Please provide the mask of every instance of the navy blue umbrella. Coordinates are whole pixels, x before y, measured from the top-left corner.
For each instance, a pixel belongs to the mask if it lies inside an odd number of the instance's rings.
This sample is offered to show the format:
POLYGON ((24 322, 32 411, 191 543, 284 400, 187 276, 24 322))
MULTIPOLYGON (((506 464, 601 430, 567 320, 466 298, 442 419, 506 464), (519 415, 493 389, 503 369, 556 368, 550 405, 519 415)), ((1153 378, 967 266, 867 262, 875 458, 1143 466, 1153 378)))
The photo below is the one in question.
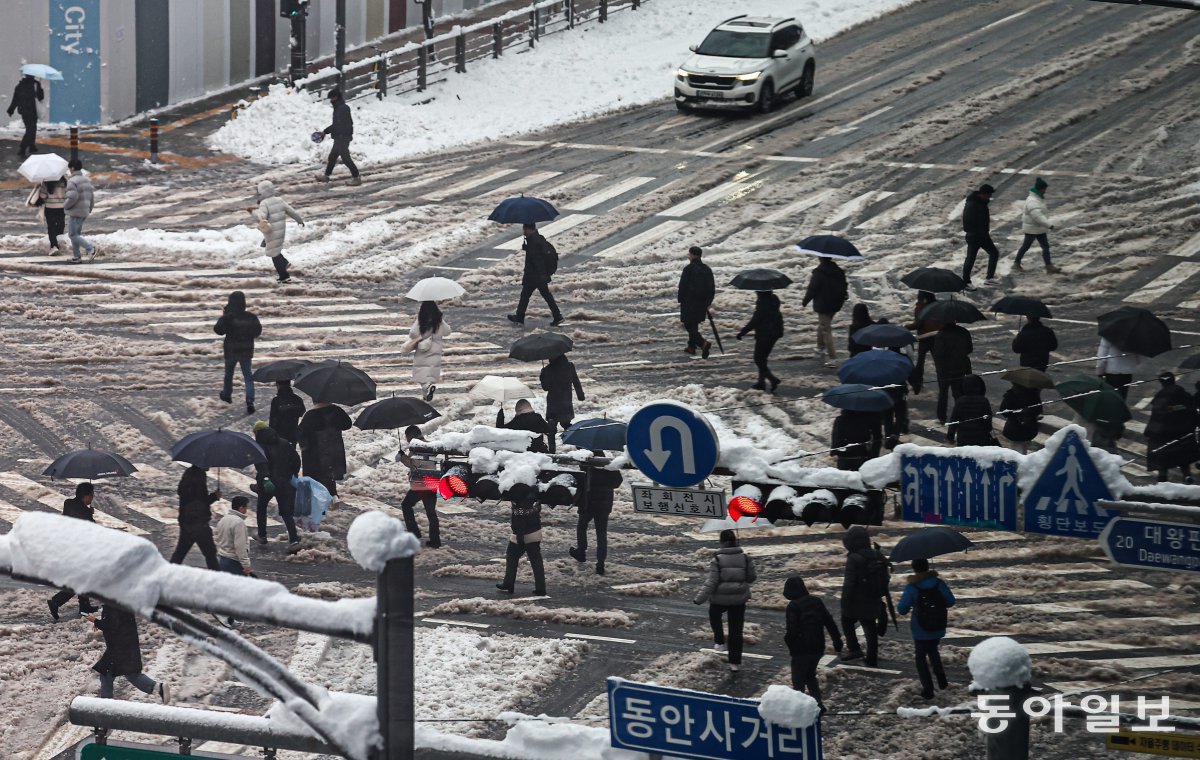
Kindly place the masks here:
POLYGON ((796 247, 801 253, 843 260, 856 261, 861 261, 865 258, 852 243, 845 239, 834 235, 818 235, 806 238, 800 243, 796 247))
POLYGON ((902 384, 907 381, 913 370, 913 364, 909 358, 893 351, 872 349, 858 354, 845 361, 839 368, 837 374, 842 383, 858 383, 875 386, 902 384))
POLYGON ((267 462, 267 457, 262 448, 249 436, 243 433, 219 428, 214 430, 205 430, 187 435, 173 446, 170 451, 173 460, 184 462, 205 468, 222 467, 244 468, 253 464, 267 462))
POLYGON ((909 330, 899 325, 891 324, 877 324, 864 327, 853 333, 852 338, 857 343, 874 347, 901 347, 909 345, 917 341, 916 336, 909 330))
POLYGON ((890 555, 889 560, 893 562, 904 562, 919 558, 926 559, 941 555, 967 550, 974 544, 962 534, 948 527, 942 526, 922 528, 910 534, 897 543, 890 555))
POLYGON ((888 409, 893 406, 893 400, 885 391, 874 389, 867 385, 861 384, 844 384, 829 389, 822 394, 822 401, 836 408, 854 411, 876 412, 888 409))
POLYGON ((493 221, 512 224, 535 224, 540 222, 549 221, 557 217, 560 213, 547 201, 532 197, 523 196, 509 198, 501 202, 493 211, 488 218, 493 221))
POLYGON ((622 451, 625 446, 627 427, 626 423, 613 420, 598 418, 579 420, 567 428, 562 437, 563 443, 587 449, 611 451, 622 451))

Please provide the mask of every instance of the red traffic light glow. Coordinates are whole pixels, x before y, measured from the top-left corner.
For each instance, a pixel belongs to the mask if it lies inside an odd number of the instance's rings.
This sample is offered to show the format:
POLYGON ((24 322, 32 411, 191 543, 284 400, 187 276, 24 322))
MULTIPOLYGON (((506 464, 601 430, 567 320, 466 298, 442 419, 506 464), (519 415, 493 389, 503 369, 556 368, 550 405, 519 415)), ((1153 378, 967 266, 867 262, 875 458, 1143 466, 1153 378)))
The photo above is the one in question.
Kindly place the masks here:
POLYGON ((470 491, 467 468, 462 466, 454 466, 439 479, 437 490, 441 497, 446 500, 457 497, 464 497, 469 495, 470 491))
POLYGON ((758 502, 751 498, 746 496, 735 496, 730 501, 728 505, 728 512, 730 517, 736 521, 745 515, 754 515, 756 520, 758 516, 762 511, 762 505, 758 502))

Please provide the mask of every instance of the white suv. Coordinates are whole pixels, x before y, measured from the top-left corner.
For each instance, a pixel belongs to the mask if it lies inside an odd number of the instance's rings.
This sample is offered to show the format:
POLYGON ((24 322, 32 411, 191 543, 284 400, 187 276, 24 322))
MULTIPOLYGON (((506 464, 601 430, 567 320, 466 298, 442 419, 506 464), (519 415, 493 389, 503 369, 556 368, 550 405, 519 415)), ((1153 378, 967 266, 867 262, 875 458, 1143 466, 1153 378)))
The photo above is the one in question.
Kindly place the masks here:
POLYGON ((810 96, 814 87, 815 60, 813 43, 797 20, 746 16, 742 15, 726 20, 711 31, 700 45, 691 48, 694 54, 677 70, 674 90, 676 107, 683 111, 692 108, 756 108, 763 112, 768 112, 782 94, 792 90, 800 98, 810 96))

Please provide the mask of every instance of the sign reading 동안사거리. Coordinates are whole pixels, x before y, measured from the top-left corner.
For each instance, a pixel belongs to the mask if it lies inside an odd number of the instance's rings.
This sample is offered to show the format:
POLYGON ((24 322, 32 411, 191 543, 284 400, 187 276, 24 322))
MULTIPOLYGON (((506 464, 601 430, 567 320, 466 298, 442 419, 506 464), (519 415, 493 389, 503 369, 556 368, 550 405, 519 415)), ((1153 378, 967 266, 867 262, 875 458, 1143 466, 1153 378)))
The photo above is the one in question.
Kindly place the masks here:
POLYGON ((635 512, 721 519, 727 514, 724 490, 695 489, 674 489, 635 484, 631 487, 635 512))

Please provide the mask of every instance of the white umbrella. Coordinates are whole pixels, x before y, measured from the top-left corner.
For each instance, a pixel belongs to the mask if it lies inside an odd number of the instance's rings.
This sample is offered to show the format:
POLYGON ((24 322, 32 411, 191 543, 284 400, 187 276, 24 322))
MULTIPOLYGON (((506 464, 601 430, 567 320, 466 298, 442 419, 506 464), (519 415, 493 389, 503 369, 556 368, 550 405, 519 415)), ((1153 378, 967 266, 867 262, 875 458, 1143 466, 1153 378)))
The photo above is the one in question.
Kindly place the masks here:
POLYGON ((436 301, 452 299, 461 296, 467 291, 455 281, 444 277, 429 277, 418 281, 408 293, 407 298, 417 301, 436 301))
POLYGON ((66 174, 68 161, 55 154, 45 153, 32 155, 23 162, 18 170, 21 176, 34 183, 58 180, 66 174))
POLYGON ((502 403, 506 401, 528 398, 534 395, 532 390, 518 379, 514 378, 491 375, 487 375, 470 389, 470 393, 483 396, 502 403))

